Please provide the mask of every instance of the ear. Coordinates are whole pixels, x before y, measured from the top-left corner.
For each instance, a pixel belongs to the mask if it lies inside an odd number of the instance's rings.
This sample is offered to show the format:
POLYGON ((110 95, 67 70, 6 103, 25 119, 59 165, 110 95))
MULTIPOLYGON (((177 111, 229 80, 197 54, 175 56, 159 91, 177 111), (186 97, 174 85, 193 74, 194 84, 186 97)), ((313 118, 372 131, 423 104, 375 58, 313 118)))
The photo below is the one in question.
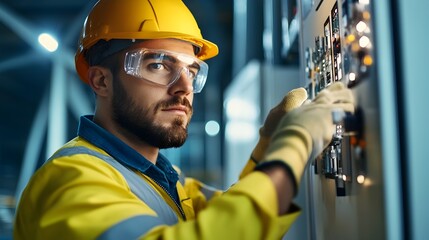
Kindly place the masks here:
POLYGON ((110 71, 106 68, 98 66, 90 66, 88 72, 88 83, 93 90, 96 94, 98 96, 108 96, 110 91, 111 91, 111 83, 112 75, 110 71))

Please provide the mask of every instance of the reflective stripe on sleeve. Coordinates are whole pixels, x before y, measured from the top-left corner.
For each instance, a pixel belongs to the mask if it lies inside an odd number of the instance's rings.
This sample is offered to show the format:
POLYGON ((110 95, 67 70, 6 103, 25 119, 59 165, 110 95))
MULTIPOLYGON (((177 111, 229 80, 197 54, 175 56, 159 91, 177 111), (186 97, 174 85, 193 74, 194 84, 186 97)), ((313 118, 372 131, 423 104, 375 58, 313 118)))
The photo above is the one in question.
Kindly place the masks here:
POLYGON ((186 176, 181 172, 183 171, 180 171, 179 178, 179 180, 178 180, 182 185, 183 187, 185 184, 185 180, 186 176))
POLYGON ((140 216, 136 216, 122 221, 111 227, 103 233, 96 239, 101 240, 108 240, 115 239, 113 240, 122 239, 136 239, 144 234, 154 227, 158 226, 163 224, 158 217, 146 215, 144 216, 140 216))
POLYGON ((219 190, 209 186, 202 184, 200 191, 202 192, 206 199, 206 200, 210 200, 213 196, 213 195, 219 191, 219 190))

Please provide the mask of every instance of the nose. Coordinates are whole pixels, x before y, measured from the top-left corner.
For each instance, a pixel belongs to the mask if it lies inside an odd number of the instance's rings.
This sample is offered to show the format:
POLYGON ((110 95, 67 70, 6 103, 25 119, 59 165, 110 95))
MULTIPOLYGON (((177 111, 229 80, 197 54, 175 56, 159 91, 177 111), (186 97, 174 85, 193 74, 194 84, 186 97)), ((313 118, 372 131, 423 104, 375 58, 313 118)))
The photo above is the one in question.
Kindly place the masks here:
POLYGON ((178 73, 178 78, 174 83, 174 84, 170 86, 169 90, 170 94, 175 95, 187 95, 191 93, 193 93, 193 80, 188 68, 183 67, 179 74, 178 73))

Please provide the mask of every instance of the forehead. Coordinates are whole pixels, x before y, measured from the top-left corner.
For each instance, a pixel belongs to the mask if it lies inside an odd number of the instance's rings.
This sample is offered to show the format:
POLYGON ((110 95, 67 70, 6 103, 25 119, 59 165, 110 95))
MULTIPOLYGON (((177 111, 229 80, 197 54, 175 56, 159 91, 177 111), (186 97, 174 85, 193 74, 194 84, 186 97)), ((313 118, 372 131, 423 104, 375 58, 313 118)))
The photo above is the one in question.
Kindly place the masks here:
POLYGON ((166 50, 189 55, 194 56, 195 56, 193 45, 190 43, 185 41, 174 39, 154 39, 152 40, 146 40, 142 42, 137 43, 132 46, 131 49, 137 49, 142 48, 151 49, 166 50))

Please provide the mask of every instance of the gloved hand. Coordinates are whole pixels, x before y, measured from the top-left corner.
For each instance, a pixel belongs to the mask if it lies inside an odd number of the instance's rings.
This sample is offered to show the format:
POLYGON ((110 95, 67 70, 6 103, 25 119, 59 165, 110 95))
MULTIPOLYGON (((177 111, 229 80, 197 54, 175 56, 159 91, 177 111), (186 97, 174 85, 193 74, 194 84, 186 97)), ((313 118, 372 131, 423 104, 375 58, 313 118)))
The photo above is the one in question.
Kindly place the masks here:
POLYGON ((270 141, 272 135, 278 124, 284 115, 290 111, 302 105, 308 98, 306 90, 303 88, 298 88, 290 91, 282 100, 277 106, 271 109, 263 125, 259 131, 259 140, 253 151, 251 156, 252 160, 258 163, 262 158, 265 152, 270 141))
POLYGON ((336 110, 354 113, 354 99, 351 90, 345 87, 343 83, 337 82, 320 92, 314 100, 288 113, 280 122, 272 137, 271 142, 261 163, 268 163, 274 161, 280 161, 286 165, 295 179, 296 185, 296 190, 299 185, 301 177, 309 159, 312 159, 321 153, 329 144, 332 139, 335 129, 332 117, 332 112, 336 110))

